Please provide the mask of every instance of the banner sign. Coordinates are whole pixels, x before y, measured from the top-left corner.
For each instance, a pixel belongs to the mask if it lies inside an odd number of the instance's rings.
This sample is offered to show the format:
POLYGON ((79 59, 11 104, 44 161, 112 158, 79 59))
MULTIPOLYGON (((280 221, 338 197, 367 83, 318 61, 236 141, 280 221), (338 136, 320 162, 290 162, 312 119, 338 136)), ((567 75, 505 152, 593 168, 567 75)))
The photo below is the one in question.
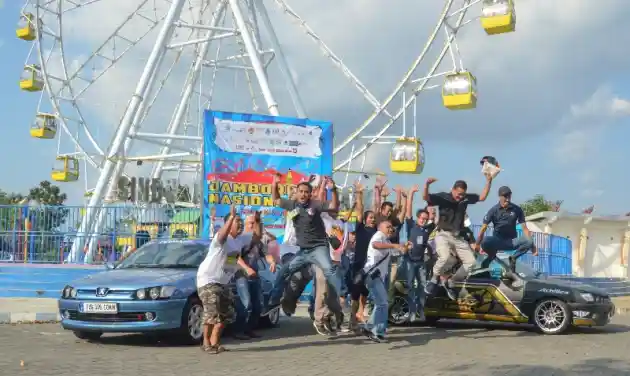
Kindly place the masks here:
POLYGON ((210 237, 211 215, 215 218, 213 227, 220 227, 232 204, 236 205, 239 213, 244 216, 257 210, 262 211, 264 224, 267 230, 280 237, 283 232, 285 219, 283 210, 274 207, 271 197, 271 182, 275 174, 281 173, 280 194, 285 197, 292 187, 303 181, 308 181, 311 175, 332 175, 333 128, 330 122, 283 117, 214 111, 205 111, 203 159, 204 195, 202 210, 202 236, 206 238, 210 237))

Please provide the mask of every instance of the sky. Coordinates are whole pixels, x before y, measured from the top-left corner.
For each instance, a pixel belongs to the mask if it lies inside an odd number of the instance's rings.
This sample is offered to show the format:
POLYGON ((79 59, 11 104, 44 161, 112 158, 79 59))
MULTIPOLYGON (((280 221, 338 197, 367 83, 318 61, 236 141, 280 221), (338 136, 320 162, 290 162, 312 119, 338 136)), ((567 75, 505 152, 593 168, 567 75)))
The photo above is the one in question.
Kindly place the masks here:
MULTIPOLYGON (((476 19, 461 30, 457 40, 464 66, 476 75, 480 92, 477 110, 452 112, 442 107, 439 91, 431 90, 419 94, 417 131, 425 146, 427 164, 421 176, 389 175, 390 184, 423 184, 427 176, 437 177, 434 190, 447 190, 457 178, 468 181, 471 192, 479 192, 484 184, 478 161, 484 155, 494 155, 505 169, 495 181, 490 199, 472 210, 473 218, 479 218, 496 200, 496 190, 503 185, 511 186, 517 203, 540 193, 552 200, 564 200, 563 209, 575 212, 594 204, 598 214, 607 215, 630 212, 630 200, 616 197, 629 185, 627 141, 630 136, 630 58, 625 41, 630 41, 630 28, 624 26, 630 17, 630 2, 622 0, 517 0, 517 32, 498 36, 486 36, 476 19)), ((412 2, 404 0, 288 0, 293 7, 379 100, 386 98, 420 52, 437 20, 443 1, 412 2)), ((57 151, 74 152, 74 148, 67 135, 58 141, 30 139, 28 131, 38 109, 39 95, 20 91, 17 83, 32 44, 15 38, 15 27, 22 1, 0 1, 0 109, 4 127, 0 148, 4 156, 2 190, 21 192, 49 177, 57 151)), ((314 43, 271 2, 265 1, 310 117, 334 121, 336 140, 342 139, 365 120, 372 110, 333 64, 324 57, 314 43)), ((127 102, 130 98, 156 34, 152 32, 121 59, 115 68, 103 75, 78 104, 97 142, 105 151, 127 102)), ((62 32, 67 67, 78 67, 104 42, 122 20, 140 4, 139 0, 108 0, 65 14, 62 32)), ((179 99, 181 86, 191 60, 189 51, 175 69, 142 130, 164 130, 179 99)), ((214 109, 241 110, 243 93, 235 90, 236 75, 217 79, 214 109)), ((295 115, 278 72, 268 73, 282 114, 295 115)), ((388 146, 378 146, 368 151, 367 168, 388 171, 388 146)), ((70 196, 69 204, 81 204, 85 182, 61 183, 70 196)), ((140 35, 148 26, 132 20, 127 26, 129 35, 140 35)), ((54 52, 49 64, 51 72, 59 72, 61 56, 54 52)), ((419 69, 426 71, 438 54, 433 48, 419 69)), ((88 186, 93 186, 97 175, 92 170, 88 175, 88 186)), ((167 8, 165 2, 153 12, 162 16, 167 8)), ((51 111, 45 97, 41 109, 51 111)), ((83 85, 75 79, 77 90, 83 85)), ((89 144, 83 134, 81 143, 89 144)))

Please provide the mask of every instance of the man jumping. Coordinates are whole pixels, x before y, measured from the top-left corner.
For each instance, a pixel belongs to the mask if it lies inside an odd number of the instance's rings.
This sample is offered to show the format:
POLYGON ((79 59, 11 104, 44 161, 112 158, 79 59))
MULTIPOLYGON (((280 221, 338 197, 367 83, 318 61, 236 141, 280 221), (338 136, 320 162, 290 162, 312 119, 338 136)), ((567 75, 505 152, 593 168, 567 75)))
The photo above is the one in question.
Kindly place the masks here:
POLYGON ((481 194, 467 194, 467 183, 462 180, 456 181, 450 192, 443 192, 435 194, 429 193, 429 186, 438 180, 434 178, 427 179, 423 192, 423 198, 429 205, 438 207, 438 232, 435 239, 436 251, 438 258, 434 266, 432 279, 427 285, 425 291, 429 294, 433 293, 436 285, 440 283, 445 289, 449 298, 455 300, 457 296, 453 288, 453 281, 464 281, 471 271, 475 263, 475 257, 469 244, 463 237, 464 224, 468 205, 474 204, 485 201, 491 188, 492 176, 486 175, 487 182, 481 194), (462 264, 458 271, 451 277, 445 267, 452 254, 455 254, 462 264))
POLYGON ((537 250, 532 239, 532 235, 527 227, 523 210, 518 205, 511 203, 512 192, 509 187, 503 186, 498 191, 499 199, 499 203, 492 207, 484 217, 483 224, 474 247, 477 252, 481 247, 488 256, 482 264, 482 268, 488 268, 495 258, 498 251, 517 250, 514 254, 510 256, 510 268, 513 273, 517 259, 526 253, 531 250, 533 255, 537 256, 537 250), (492 236, 484 236, 489 224, 493 224, 494 232, 492 236), (521 224, 522 230, 525 236, 518 236, 517 229, 517 224, 521 224))
POLYGON ((332 201, 322 201, 312 200, 313 188, 308 182, 299 183, 296 188, 295 199, 284 199, 280 197, 278 186, 280 179, 280 174, 274 176, 271 188, 273 204, 288 211, 287 220, 292 221, 295 228, 296 242, 299 249, 289 264, 282 267, 276 278, 270 297, 267 312, 271 312, 281 304, 281 300, 288 278, 306 265, 313 264, 322 270, 330 287, 337 296, 340 289, 340 280, 336 268, 331 259, 328 235, 321 214, 325 212, 336 213, 339 207, 339 199, 336 187, 331 178, 326 178, 326 185, 330 186, 332 197, 332 201))

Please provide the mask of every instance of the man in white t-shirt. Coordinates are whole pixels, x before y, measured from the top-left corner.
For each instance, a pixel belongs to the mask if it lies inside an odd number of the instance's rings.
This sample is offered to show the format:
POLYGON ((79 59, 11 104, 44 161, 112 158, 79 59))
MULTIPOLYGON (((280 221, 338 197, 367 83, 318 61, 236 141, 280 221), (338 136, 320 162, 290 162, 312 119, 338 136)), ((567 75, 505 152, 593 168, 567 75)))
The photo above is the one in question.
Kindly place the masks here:
POLYGON ((385 333, 387 328, 388 318, 388 294, 385 284, 389 271, 389 261, 391 254, 399 252, 406 253, 409 248, 409 244, 404 245, 391 243, 390 239, 396 230, 390 221, 386 220, 379 224, 378 230, 372 237, 368 246, 367 261, 363 269, 365 276, 365 283, 372 296, 374 304, 374 309, 368 322, 364 330, 364 334, 370 339, 375 342, 381 342, 385 341, 385 333))
POLYGON ((217 354, 227 350, 220 343, 221 334, 226 325, 234 321, 235 312, 233 291, 229 285, 230 281, 239 268, 243 268, 249 276, 256 275, 255 271, 244 262, 240 255, 244 247, 249 246, 248 242, 257 241, 256 236, 239 235, 242 227, 242 221, 236 213, 236 209, 232 205, 229 217, 213 238, 207 255, 197 271, 197 290, 204 309, 203 318, 203 350, 210 353, 217 354))

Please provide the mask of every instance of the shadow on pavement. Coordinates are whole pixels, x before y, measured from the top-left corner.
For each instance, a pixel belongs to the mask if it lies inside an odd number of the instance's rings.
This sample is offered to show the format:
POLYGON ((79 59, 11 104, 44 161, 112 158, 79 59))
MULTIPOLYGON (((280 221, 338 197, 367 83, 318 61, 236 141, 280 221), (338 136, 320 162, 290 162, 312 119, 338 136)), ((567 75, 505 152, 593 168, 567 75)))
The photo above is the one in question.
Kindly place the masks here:
MULTIPOLYGON (((630 366, 627 362, 623 362, 615 359, 602 358, 586 360, 566 367, 557 367, 538 365, 518 365, 518 364, 493 367, 483 369, 483 374, 490 376, 587 376, 599 375, 606 376, 626 376, 630 374, 630 366)), ((447 371, 465 374, 470 374, 472 370, 468 367, 454 367, 447 371)))
MULTIPOLYGON (((432 340, 447 338, 454 335, 462 337, 475 337, 481 335, 485 338, 503 337, 507 331, 523 337, 534 336, 542 336, 531 325, 504 324, 470 321, 445 321, 439 322, 433 327, 419 325, 391 327, 390 346, 391 350, 425 345, 432 340), (497 335, 489 334, 496 331, 497 335)), ((232 339, 228 331, 222 340, 227 344, 257 344, 249 350, 254 348, 258 351, 271 351, 296 348, 296 341, 278 345, 267 343, 267 341, 287 338, 303 338, 307 341, 300 341, 300 347, 321 346, 333 343, 359 345, 372 343, 362 336, 350 335, 341 335, 335 338, 329 339, 317 335, 309 318, 303 317, 282 318, 278 327, 269 329, 261 329, 256 331, 261 337, 244 341, 232 339)), ((190 346, 177 342, 174 336, 167 334, 123 334, 119 335, 108 335, 93 343, 105 345, 159 347, 169 347, 190 346)), ((630 326, 611 324, 605 327, 597 328, 575 328, 569 331, 566 335, 595 334, 609 334, 630 332, 630 326)))

